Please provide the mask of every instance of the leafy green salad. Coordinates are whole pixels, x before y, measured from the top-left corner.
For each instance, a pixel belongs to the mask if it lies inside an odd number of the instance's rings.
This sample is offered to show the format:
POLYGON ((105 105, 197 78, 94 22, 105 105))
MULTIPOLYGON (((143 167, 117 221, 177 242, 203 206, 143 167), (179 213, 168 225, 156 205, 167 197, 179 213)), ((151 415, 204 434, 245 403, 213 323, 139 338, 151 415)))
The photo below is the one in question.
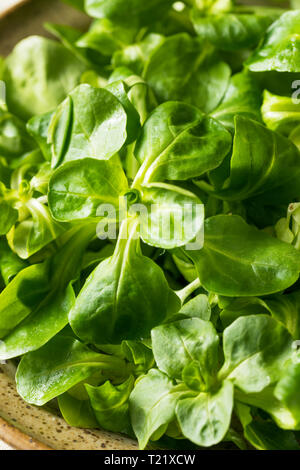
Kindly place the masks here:
POLYGON ((66 25, 48 23, 44 26, 53 38, 30 36, 19 42, 9 56, 0 60, 1 97, 0 110, 0 361, 15 361, 17 391, 27 403, 41 406, 50 402, 70 425, 120 432, 138 440, 140 448, 300 450, 300 2, 264 2, 264 6, 221 0, 65 0, 91 18, 85 32, 66 25))

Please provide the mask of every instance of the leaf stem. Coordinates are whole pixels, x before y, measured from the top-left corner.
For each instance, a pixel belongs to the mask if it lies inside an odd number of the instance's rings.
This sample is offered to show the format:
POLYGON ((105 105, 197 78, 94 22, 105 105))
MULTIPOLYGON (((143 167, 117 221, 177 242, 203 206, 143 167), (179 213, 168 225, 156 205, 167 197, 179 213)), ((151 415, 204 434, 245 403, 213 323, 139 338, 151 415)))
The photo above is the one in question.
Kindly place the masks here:
POLYGON ((186 286, 182 289, 178 291, 176 291, 177 296, 181 299, 182 305, 188 297, 197 289, 200 287, 201 287, 200 281, 197 277, 195 280, 186 286))

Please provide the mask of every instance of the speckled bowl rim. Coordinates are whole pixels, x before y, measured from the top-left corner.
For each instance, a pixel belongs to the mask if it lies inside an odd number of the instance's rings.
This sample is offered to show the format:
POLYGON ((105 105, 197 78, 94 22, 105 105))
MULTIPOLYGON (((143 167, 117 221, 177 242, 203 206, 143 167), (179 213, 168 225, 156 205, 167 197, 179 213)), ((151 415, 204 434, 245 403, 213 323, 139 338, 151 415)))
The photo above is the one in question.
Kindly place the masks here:
POLYGON ((0 439, 15 450, 53 450, 53 449, 45 445, 39 441, 29 436, 11 424, 10 424, 5 420, 0 417, 0 439))
POLYGON ((136 441, 125 436, 103 430, 75 428, 67 424, 63 418, 57 414, 57 411, 48 407, 39 407, 26 403, 17 392, 14 376, 15 376, 15 366, 9 361, 5 364, 0 364, 0 438, 14 449, 19 450, 138 450, 138 445, 136 441))

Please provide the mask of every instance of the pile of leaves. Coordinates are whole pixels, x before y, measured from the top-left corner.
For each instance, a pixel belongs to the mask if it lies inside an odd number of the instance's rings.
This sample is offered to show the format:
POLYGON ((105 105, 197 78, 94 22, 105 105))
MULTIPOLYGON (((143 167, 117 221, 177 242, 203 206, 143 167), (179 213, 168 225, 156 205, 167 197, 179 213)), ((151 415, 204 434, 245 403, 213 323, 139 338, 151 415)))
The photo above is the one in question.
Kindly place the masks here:
POLYGON ((299 2, 265 7, 235 4, 230 0, 189 0, 174 3, 170 0, 67 0, 92 18, 89 31, 79 31, 69 26, 45 24, 55 39, 33 36, 22 40, 7 58, 1 60, 0 75, 6 87, 6 99, 0 106, 0 360, 15 359, 18 365, 16 376, 18 393, 29 403, 41 406, 55 399, 63 418, 73 426, 105 429, 137 437, 141 450, 148 445, 177 448, 234 446, 243 449, 299 449, 300 413, 300 280, 300 17, 299 2), (160 227, 169 221, 171 208, 189 205, 202 206, 202 212, 190 212, 190 225, 182 231, 182 220, 173 220, 172 237, 164 237, 160 227), (99 225, 115 222, 116 237, 106 238, 98 234, 99 225), (204 244, 195 250, 186 249, 204 227, 204 244), (98 210, 104 203, 115 208, 114 221, 98 210), (134 209, 138 203, 156 210, 145 214, 134 209))

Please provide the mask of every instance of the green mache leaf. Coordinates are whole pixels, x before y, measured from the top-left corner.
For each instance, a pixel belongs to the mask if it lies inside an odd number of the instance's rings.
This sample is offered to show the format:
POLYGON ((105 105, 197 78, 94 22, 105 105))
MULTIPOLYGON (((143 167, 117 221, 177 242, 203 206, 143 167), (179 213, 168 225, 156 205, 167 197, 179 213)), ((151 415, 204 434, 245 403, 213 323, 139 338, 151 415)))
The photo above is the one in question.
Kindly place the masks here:
POLYGON ((134 385, 134 377, 130 376, 124 383, 114 386, 108 381, 99 387, 95 387, 90 385, 85 385, 87 392, 89 396, 91 405, 97 420, 101 428, 115 432, 119 432, 127 434, 131 434, 131 427, 129 413, 129 397, 134 385))
POLYGON ((200 373, 205 384, 209 385, 210 377, 216 373, 218 365, 218 352, 219 338, 212 324, 199 318, 190 318, 159 326, 153 329, 151 333, 153 352, 155 360, 159 369, 170 377, 180 379, 184 368, 189 365, 190 361, 196 361, 199 365, 200 373))
POLYGON ((25 204, 29 212, 28 217, 13 226, 9 233, 7 235, 7 239, 10 247, 20 258, 27 259, 57 238, 64 232, 64 227, 53 220, 50 214, 49 208, 36 199, 32 198, 25 204))
POLYGON ((115 52, 112 59, 112 63, 115 68, 122 67, 127 67, 131 70, 138 75, 142 75, 145 65, 148 59, 155 50, 163 43, 165 39, 162 35, 154 33, 150 33, 141 41, 137 43, 129 45, 115 52))
POLYGON ((93 351, 72 337, 61 335, 53 338, 45 345, 36 351, 26 354, 22 359, 17 369, 16 378, 17 388, 18 392, 25 401, 40 406, 46 403, 57 396, 65 392, 75 385, 81 382, 89 377, 102 367, 102 355, 93 351))
POLYGON ((244 429, 244 435, 248 442, 258 450, 299 450, 300 448, 298 443, 293 433, 289 431, 285 431, 277 427, 270 419, 266 420, 258 419, 259 418, 254 419, 251 414, 250 408, 242 403, 237 403, 236 409, 244 429))
POLYGON ((153 89, 156 96, 160 102, 172 100, 184 101, 186 103, 195 105, 204 112, 208 113, 217 107, 224 95, 227 88, 230 76, 230 67, 216 56, 213 48, 206 44, 205 46, 199 41, 185 33, 180 33, 166 39, 161 46, 154 51, 146 65, 143 76, 153 89))
POLYGON ((223 339, 223 343, 225 362, 219 374, 220 378, 227 378, 231 380, 237 388, 246 393, 257 393, 262 391, 279 380, 286 363, 290 359, 292 352, 292 338, 287 329, 281 324, 267 315, 249 315, 251 316, 241 317, 224 330, 223 339))
POLYGON ((0 109, 0 152, 1 156, 6 157, 8 162, 29 152, 33 150, 35 146, 34 142, 31 138, 27 133, 25 123, 17 117, 11 113, 4 109, 0 109))
POLYGON ((95 344, 119 344, 123 339, 134 340, 149 336, 151 328, 162 322, 168 312, 168 306, 173 298, 180 302, 176 295, 169 287, 161 269, 154 261, 142 255, 136 229, 137 224, 125 220, 122 225, 118 241, 113 256, 100 263, 88 278, 76 300, 75 306, 71 311, 69 317, 70 324, 77 335, 84 341, 95 344))
POLYGON ((175 417, 175 407, 178 399, 188 393, 184 387, 180 386, 176 387, 168 377, 157 369, 151 369, 148 374, 140 378, 137 382, 130 396, 130 413, 132 426, 139 443, 140 448, 144 449, 153 435, 158 438, 163 434, 167 426, 175 417))
POLYGON ((231 135, 220 123, 205 115, 196 108, 187 104, 178 102, 168 102, 157 107, 147 120, 137 141, 135 155, 138 161, 143 164, 141 177, 143 185, 153 181, 171 180, 184 180, 196 177, 220 165, 231 147, 231 135))
POLYGON ((126 358, 130 363, 134 364, 134 372, 138 377, 142 373, 146 373, 149 369, 153 367, 155 362, 154 359, 152 349, 141 342, 133 341, 122 341, 122 350, 126 358))
POLYGON ((8 166, 6 161, 5 159, 0 157, 0 180, 2 184, 0 184, 0 194, 2 198, 4 196, 6 192, 6 188, 10 186, 11 176, 12 171, 10 167, 8 166))
MULTIPOLYGON (((203 227, 204 217, 204 206, 196 196, 188 191, 163 183, 152 183, 141 187, 141 199, 142 209, 138 204, 137 209, 139 213, 139 225, 140 235, 144 242, 150 245, 167 249, 171 249, 185 245, 193 240, 200 233, 203 227)), ((131 211, 135 206, 130 207, 131 211)))
POLYGON ((128 185, 127 180, 118 158, 113 157, 109 160, 99 160, 87 158, 65 163, 56 170, 50 180, 49 187, 48 201, 51 212, 54 218, 59 221, 69 221, 85 219, 91 219, 99 217, 98 209, 101 204, 111 204, 116 210, 116 215, 119 210, 119 199, 122 194, 126 192, 128 185))
POLYGON ((125 24, 129 26, 137 26, 151 23, 160 18, 168 11, 172 4, 172 0, 149 0, 146 2, 143 0, 127 0, 125 3, 124 0, 85 0, 85 9, 87 14, 95 18, 107 18, 116 23, 125 24))
POLYGON ((68 148, 70 136, 70 128, 72 124, 73 116, 73 101, 69 95, 57 108, 55 112, 52 114, 50 123, 48 128, 47 139, 47 143, 50 147, 51 151, 51 163, 52 169, 56 167, 61 163, 68 148))
POLYGON ((4 201, 0 202, 0 235, 6 235, 18 220, 18 211, 12 207, 4 201))
POLYGON ((238 115, 254 120, 261 121, 261 115, 260 111, 261 103, 261 92, 257 82, 248 74, 244 72, 233 75, 230 81, 228 88, 222 101, 216 109, 211 114, 212 117, 222 123, 227 129, 234 131, 234 118, 238 115))
POLYGON ((76 39, 76 46, 81 49, 89 49, 99 54, 103 62, 109 63, 112 55, 133 42, 137 33, 136 28, 124 27, 123 25, 112 22, 106 18, 92 21, 91 26, 87 32, 76 39))
POLYGON ((215 391, 205 393, 201 393, 195 397, 185 398, 179 400, 176 406, 176 415, 181 429, 184 436, 199 446, 208 447, 219 443, 225 436, 229 428, 233 406, 233 385, 231 381, 225 379, 220 388, 215 391))
MULTIPOLYGON (((115 68, 109 78, 108 82, 111 83, 121 80, 125 83, 126 88, 128 97, 130 101, 138 112, 140 117, 141 124, 143 124, 149 115, 152 110, 154 110, 157 105, 157 101, 154 95, 153 91, 147 82, 139 76, 134 74, 134 72, 125 66, 120 66, 122 67, 115 68)), ((130 152, 132 155, 133 147, 130 152)), ((135 173, 132 178, 133 180, 135 173)), ((100 84, 96 86, 101 86, 100 84)))
POLYGON ((82 75, 81 79, 81 83, 90 85, 96 88, 101 88, 105 87, 108 83, 107 77, 103 76, 103 74, 99 74, 94 70, 88 70, 82 75))
MULTIPOLYGON (((246 393, 242 392, 237 388, 235 388, 235 397, 237 401, 260 409, 264 411, 270 415, 276 424, 279 428, 287 430, 291 430, 296 429, 297 423, 294 416, 292 411, 282 402, 275 396, 274 392, 276 388, 276 383, 267 387, 263 390, 259 392, 255 393, 246 393)), ((289 361, 285 365, 285 369, 288 369, 289 361)))
POLYGON ((194 261, 201 284, 210 292, 227 296, 259 296, 278 292, 287 288, 296 282, 299 276, 300 261, 297 250, 289 245, 274 238, 246 223, 240 216, 230 215, 218 215, 205 220, 205 238, 203 250, 195 251, 186 251, 187 255, 194 261))
POLYGON ((3 78, 6 84, 7 100, 9 108, 13 109, 16 114, 26 120, 34 115, 48 112, 54 109, 79 82, 81 75, 85 70, 85 66, 64 47, 57 42, 52 40, 37 36, 31 36, 18 43, 13 51, 6 60, 6 66, 3 78), (53 69, 53 63, 55 63, 55 69, 53 69))
POLYGON ((263 95, 262 116, 266 126, 275 131, 288 135, 300 122, 300 108, 299 103, 297 103, 290 97, 281 96, 275 95, 266 90, 265 90, 263 95))
POLYGON ((0 296, 0 337, 2 338, 6 335, 25 318, 30 314, 31 310, 35 308, 42 300, 47 293, 49 288, 48 283, 48 263, 38 264, 27 267, 23 270, 21 270, 1 293, 0 296))
POLYGON ((300 125, 293 130, 289 136, 290 140, 296 145, 300 152, 300 125))
POLYGON ((202 370, 201 372, 200 364, 196 361, 190 361, 184 368, 182 372, 182 380, 188 388, 194 391, 200 393, 198 392, 206 391, 207 386, 202 375, 202 370))
POLYGON ((273 15, 266 9, 262 9, 260 14, 232 12, 232 13, 219 14, 206 17, 200 11, 192 10, 192 21, 196 32, 199 38, 203 41, 208 41, 219 49, 229 51, 234 51, 245 48, 251 48, 257 45, 267 29, 279 15, 273 15))
POLYGON ((211 316, 211 309, 210 304, 208 298, 205 294, 199 294, 184 304, 178 313, 193 318, 199 318, 202 320, 209 321, 211 316))
POLYGON ((300 404, 299 397, 300 375, 300 363, 291 363, 284 371, 281 378, 275 388, 274 393, 275 397, 288 409, 293 417, 294 423, 289 429, 295 429, 300 430, 300 404))
POLYGON ((127 138, 126 128, 127 124, 127 116, 125 111, 119 100, 111 93, 104 89, 94 88, 86 84, 82 84, 74 90, 62 104, 58 108, 52 119, 47 140, 52 144, 52 166, 56 166, 67 161, 86 158, 108 159, 121 149, 127 138))
POLYGON ((49 112, 44 114, 32 117, 27 123, 26 127, 29 134, 33 137, 40 148, 46 160, 51 161, 51 146, 47 143, 48 137, 48 132, 49 126, 52 118, 53 112, 49 112))
POLYGON ((281 17, 270 26, 261 44, 250 57, 246 64, 250 71, 255 72, 270 71, 275 70, 279 72, 300 72, 300 46, 299 29, 300 13, 297 9, 296 11, 288 11, 281 15, 281 17))
POLYGON ((77 59, 83 63, 86 67, 98 70, 100 71, 101 68, 108 63, 108 58, 84 46, 80 47, 77 41, 79 41, 82 36, 82 31, 79 30, 67 25, 61 25, 48 22, 44 24, 44 28, 61 41, 61 42, 77 59))
POLYGON ((1 237, 0 242, 0 272, 6 287, 18 273, 26 267, 27 267, 27 263, 19 258, 16 254, 11 251, 5 239, 1 237))
POLYGON ((241 200, 256 196, 262 196, 262 203, 270 200, 270 203, 276 204, 285 203, 286 199, 291 200, 299 195, 300 173, 300 153, 294 144, 285 137, 276 133, 257 122, 245 118, 238 115, 235 119, 235 134, 233 146, 233 152, 231 160, 231 167, 229 180, 225 182, 224 188, 216 192, 217 197, 227 200, 241 200))
MULTIPOLYGON (((157 105, 157 101, 153 91, 149 85, 142 79, 138 76, 132 75, 132 72, 126 79, 127 86, 129 86, 130 90, 128 94, 130 100, 139 113, 140 117, 141 124, 145 124, 144 123, 150 114, 155 108, 157 105)), ((119 68, 115 70, 116 73, 124 71, 124 68, 119 68)))
POLYGON ((65 421, 71 426, 83 428, 98 428, 98 423, 95 416, 89 399, 79 399, 73 396, 70 393, 66 392, 58 397, 58 403, 60 411, 65 421))
POLYGON ((41 302, 37 310, 27 317, 21 322, 6 336, 5 336, 0 344, 0 359, 5 360, 19 356, 29 351, 35 350, 42 346, 57 333, 63 329, 68 324, 68 313, 73 306, 75 301, 75 295, 72 287, 68 286, 65 290, 53 293, 45 297, 45 302, 41 302))
POLYGON ((232 10, 235 2, 235 0, 191 0, 191 4, 197 9, 201 11, 203 15, 214 15, 232 10))
POLYGON ((183 250, 175 250, 175 252, 172 257, 177 268, 186 281, 190 283, 194 281, 198 277, 196 269, 193 263, 189 257, 185 254, 183 250))
POLYGON ((8 285, 0 295, 1 309, 0 333, 2 338, 0 345, 0 358, 5 360, 39 348, 47 342, 67 325, 69 312, 73 306, 75 299, 71 283, 79 277, 83 254, 87 245, 93 236, 95 227, 80 228, 71 233, 62 247, 52 258, 46 259, 43 263, 30 266, 21 271, 8 285))
POLYGON ((127 137, 126 144, 130 144, 135 141, 139 132, 141 127, 139 114, 129 99, 124 82, 120 80, 115 82, 111 82, 105 87, 109 91, 119 100, 127 114, 127 128, 126 126, 127 137))
MULTIPOLYGON (((267 314, 271 312, 265 300, 261 299, 257 297, 241 297, 233 298, 225 297, 221 298, 221 303, 219 298, 219 307, 222 309, 220 313, 220 319, 224 328, 228 326, 239 317, 244 316, 255 314, 267 314)), ((275 317, 278 321, 280 320, 275 317)))
POLYGON ((276 295, 269 298, 264 299, 264 301, 271 314, 275 319, 283 324, 288 330, 295 340, 300 338, 300 290, 282 295, 276 295))

